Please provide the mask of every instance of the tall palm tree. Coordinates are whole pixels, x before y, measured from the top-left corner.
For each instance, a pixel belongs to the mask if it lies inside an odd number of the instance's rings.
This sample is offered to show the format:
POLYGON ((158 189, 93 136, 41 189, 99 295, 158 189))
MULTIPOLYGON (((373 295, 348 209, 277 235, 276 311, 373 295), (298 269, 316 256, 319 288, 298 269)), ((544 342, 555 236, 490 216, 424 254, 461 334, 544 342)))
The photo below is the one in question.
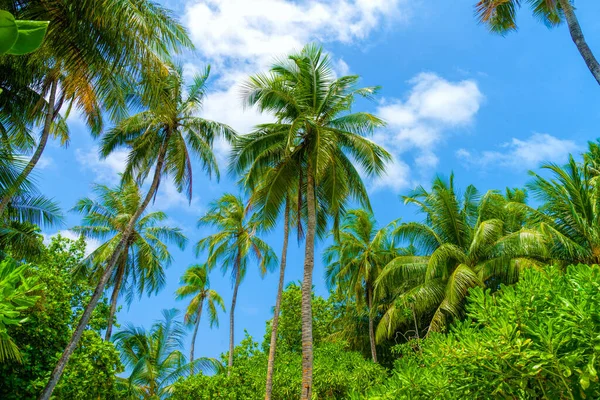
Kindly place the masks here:
POLYGON ((181 279, 182 286, 175 291, 177 299, 181 300, 193 296, 188 305, 184 318, 186 323, 194 326, 190 350, 190 362, 194 362, 194 348, 205 300, 209 318, 210 327, 218 326, 218 307, 225 313, 225 306, 222 298, 214 289, 210 289, 210 283, 207 265, 203 265, 193 265, 188 268, 181 279))
POLYGON ((208 211, 198 222, 199 226, 210 226, 216 228, 217 232, 199 241, 196 247, 197 254, 204 250, 208 251, 207 265, 211 270, 219 263, 224 274, 230 271, 233 285, 233 292, 230 310, 230 325, 228 370, 230 374, 233 363, 235 308, 239 286, 246 274, 248 264, 253 256, 256 260, 262 277, 274 267, 278 259, 268 244, 258 237, 258 233, 261 228, 260 223, 255 215, 251 214, 249 207, 245 207, 243 200, 231 194, 224 194, 221 198, 211 203, 208 211))
MULTIPOLYGON (((104 0, 100 1, 84 0, 36 1, 24 0, 0 0, 0 9, 8 10, 19 19, 41 20, 50 22, 42 48, 28 56, 20 57, 6 57, 0 62, 9 63, 29 64, 35 66, 22 71, 29 86, 37 92, 39 100, 30 112, 32 124, 41 127, 41 134, 35 151, 16 182, 17 186, 29 175, 41 157, 50 135, 61 135, 64 142, 68 138, 65 124, 56 123, 61 121, 59 112, 63 105, 74 106, 82 113, 93 134, 99 134, 102 129, 102 109, 107 110, 113 117, 122 116, 126 106, 126 93, 142 80, 146 80, 157 71, 164 70, 171 53, 179 51, 182 46, 193 47, 184 29, 166 9, 149 0, 138 1, 104 0), (107 14, 115 17, 107 19, 107 14)), ((0 200, 0 215, 10 200, 13 191, 9 191, 0 200)), ((9 91, 0 95, 11 95, 9 91)))
POLYGON ((423 223, 413 222, 400 225, 395 233, 398 238, 415 244, 419 252, 426 256, 398 256, 387 265, 376 281, 376 290, 380 296, 391 294, 395 299, 387 310, 378 326, 376 335, 379 340, 389 337, 401 326, 411 322, 413 314, 404 312, 404 308, 411 308, 414 314, 427 325, 429 331, 442 331, 453 319, 463 316, 464 302, 470 288, 489 285, 495 287, 502 283, 515 283, 521 269, 528 267, 540 267, 548 257, 544 241, 539 232, 515 223, 508 204, 515 205, 497 192, 491 191, 481 198, 475 187, 470 184, 461 196, 455 189, 453 174, 447 181, 440 177, 435 178, 430 192, 421 186, 408 196, 404 196, 405 203, 416 205, 426 217, 423 223))
POLYGON ((214 139, 220 136, 232 141, 236 134, 232 129, 225 125, 198 117, 206 91, 206 83, 209 73, 208 67, 203 73, 196 76, 188 87, 184 86, 181 68, 170 69, 168 76, 159 75, 154 83, 158 88, 159 98, 153 100, 149 109, 122 120, 102 138, 101 156, 105 157, 118 148, 129 147, 128 161, 123 177, 124 181, 136 177, 138 181, 143 182, 153 168, 153 177, 147 193, 128 223, 119 242, 107 262, 104 271, 71 339, 51 375, 49 381, 40 398, 44 400, 48 400, 62 373, 70 356, 74 351, 116 265, 123 249, 130 237, 138 220, 150 202, 156 195, 162 175, 170 176, 179 190, 187 189, 186 194, 191 200, 192 190, 192 172, 190 152, 195 154, 206 172, 218 174, 218 169, 212 146, 214 139))
MULTIPOLYGON (((164 212, 156 211, 141 215, 124 247, 110 280, 112 291, 108 323, 104 340, 110 340, 114 319, 119 297, 125 295, 129 305, 137 293, 140 298, 143 293, 156 294, 164 285, 166 280, 164 269, 172 263, 172 257, 166 244, 173 243, 183 251, 188 241, 180 228, 161 225, 168 217, 164 212)), ((134 181, 127 181, 112 189, 103 185, 96 185, 94 189, 98 199, 84 198, 78 201, 74 209, 84 215, 81 225, 71 229, 88 238, 99 240, 104 242, 87 258, 92 265, 91 275, 97 277, 102 274, 105 264, 120 241, 130 219, 140 206, 143 196, 134 181)))
POLYGON ((173 383, 191 371, 214 370, 220 368, 217 360, 202 358, 192 362, 188 362, 182 351, 185 334, 185 329, 182 323, 176 320, 180 311, 174 309, 162 311, 163 321, 155 322, 149 331, 143 328, 130 325, 115 334, 114 339, 117 348, 120 352, 123 364, 131 370, 131 374, 126 380, 126 386, 132 398, 157 400, 166 398, 171 391, 173 383))
MULTIPOLYGON (((600 85, 600 65, 587 43, 582 31, 573 6, 574 0, 529 0, 528 2, 533 10, 534 15, 540 19, 544 24, 550 27, 558 26, 566 21, 572 39, 590 71, 600 85)), ((517 29, 516 20, 516 13, 521 4, 521 0, 506 0, 502 1, 494 0, 479 0, 475 6, 478 19, 483 23, 489 26, 491 31, 503 34, 517 29)))
POLYGON ((394 221, 380 229, 376 229, 376 222, 372 213, 361 209, 355 209, 347 212, 342 223, 338 242, 330 246, 325 250, 323 258, 326 265, 326 275, 328 286, 334 288, 356 299, 356 306, 360 306, 366 303, 368 315, 370 348, 373 362, 377 362, 377 357, 374 324, 374 314, 375 306, 374 289, 376 280, 383 269, 398 253, 392 238, 392 234, 398 221, 394 221))
POLYGON ((303 358, 302 399, 310 399, 312 395, 313 354, 311 297, 315 238, 318 219, 333 217, 335 228, 350 196, 369 209, 367 192, 355 165, 360 165, 368 176, 383 173, 385 162, 391 158, 386 151, 364 137, 385 123, 371 114, 362 112, 351 113, 352 104, 357 96, 370 98, 376 91, 376 87, 356 88, 359 76, 347 76, 335 78, 329 57, 317 45, 307 45, 302 51, 276 63, 268 73, 252 76, 243 89, 246 106, 255 106, 262 112, 275 114, 276 122, 258 126, 256 131, 248 135, 234 146, 233 169, 241 173, 247 173, 246 182, 254 186, 267 175, 266 183, 256 196, 261 218, 271 225, 276 220, 292 185, 298 185, 302 207, 306 212, 305 256, 302 289, 302 330, 303 358))

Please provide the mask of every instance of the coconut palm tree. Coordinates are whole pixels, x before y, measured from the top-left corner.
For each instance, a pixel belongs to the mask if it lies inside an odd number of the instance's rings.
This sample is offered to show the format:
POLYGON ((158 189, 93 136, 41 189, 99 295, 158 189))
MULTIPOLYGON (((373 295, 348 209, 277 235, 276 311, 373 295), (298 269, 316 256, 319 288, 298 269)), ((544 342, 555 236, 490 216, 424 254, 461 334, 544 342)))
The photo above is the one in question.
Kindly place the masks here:
POLYGON ((208 268, 206 264, 203 265, 193 265, 188 268, 181 279, 182 286, 175 291, 178 300, 182 300, 193 296, 188 305, 184 318, 186 324, 194 326, 190 350, 190 362, 194 362, 194 349, 203 308, 206 302, 210 327, 218 326, 218 307, 225 313, 225 306, 222 298, 214 289, 210 289, 210 282, 208 274, 208 268))
MULTIPOLYGON (((61 121, 59 111, 66 104, 69 111, 73 105, 81 113, 93 134, 99 134, 103 128, 102 109, 106 110, 114 117, 122 116, 126 107, 126 93, 142 81, 149 81, 156 71, 166 71, 165 63, 173 52, 178 52, 181 46, 192 47, 184 29, 167 10, 155 3, 147 0, 137 2, 113 0, 93 1, 89 0, 33 1, 0 0, 0 9, 9 11, 19 19, 49 21, 49 27, 42 47, 31 55, 20 57, 5 57, 1 63, 31 64, 35 68, 21 69, 22 74, 31 73, 20 80, 27 80, 28 86, 37 92, 40 100, 30 112, 32 125, 41 127, 41 133, 34 153, 16 181, 17 187, 31 173, 41 156, 51 135, 59 135, 64 143, 69 138, 66 124, 56 123, 61 121), (116 16, 110 19, 107 15, 116 16)), ((9 190, 0 200, 0 215, 14 192, 9 190)), ((10 91, 3 92, 0 96, 10 96, 10 91)))
POLYGON ((520 204, 519 209, 527 211, 532 222, 545 236, 550 245, 551 256, 555 261, 566 265, 575 263, 592 264, 600 264, 600 189, 596 183, 597 175, 597 164, 593 163, 593 152, 594 148, 590 145, 590 151, 585 156, 584 164, 577 163, 571 155, 568 162, 564 167, 551 163, 544 164, 542 168, 550 172, 552 178, 545 178, 531 171, 533 179, 527 186, 534 197, 543 204, 536 210, 520 204))
POLYGON ((269 224, 274 224, 292 185, 298 185, 302 207, 306 212, 306 226, 302 308, 303 373, 301 399, 311 399, 313 360, 311 298, 315 237, 318 219, 333 217, 335 229, 349 197, 353 198, 369 209, 367 192, 355 165, 359 165, 368 176, 383 173, 385 161, 391 158, 386 151, 364 137, 384 123, 376 117, 364 112, 350 113, 355 97, 370 97, 377 91, 375 87, 357 88, 358 76, 335 77, 329 59, 317 45, 307 45, 302 51, 276 63, 269 72, 251 77, 244 87, 245 104, 275 115, 276 122, 258 126, 256 130, 234 146, 233 169, 241 173, 247 172, 247 184, 255 186, 269 174, 265 184, 256 196, 261 218, 269 224))
MULTIPOLYGON (((413 242, 422 256, 399 256, 386 265, 376 282, 376 290, 379 296, 391 296, 395 298, 388 308, 378 326, 376 335, 379 340, 390 337, 400 327, 410 322, 416 317, 427 326, 429 331, 443 331, 454 318, 459 318, 463 315, 465 299, 469 289, 476 286, 496 288, 500 283, 513 283, 518 279, 519 271, 528 267, 541 267, 548 258, 546 242, 538 231, 516 224, 508 206, 517 203, 492 190, 481 197, 473 185, 468 186, 462 195, 455 190, 453 174, 447 181, 438 176, 434 179, 431 192, 421 186, 408 196, 404 196, 405 203, 416 205, 426 217, 423 223, 413 222, 400 225, 395 232, 397 238, 413 242), (410 313, 404 312, 407 308, 412 309, 410 313)), ((510 191, 513 200, 522 199, 510 191)))
POLYGON ((126 379, 126 386, 130 395, 134 398, 150 399, 155 400, 166 398, 171 391, 172 385, 181 377, 185 376, 191 370, 197 372, 201 370, 218 370, 220 364, 216 360, 205 358, 198 359, 193 362, 188 362, 182 351, 185 334, 185 329, 182 323, 176 320, 179 314, 179 310, 171 309, 162 311, 163 321, 155 322, 149 331, 143 328, 130 325, 115 334, 114 339, 117 348, 120 352, 123 364, 131 371, 131 375, 126 379))
POLYGON ((233 293, 230 311, 230 331, 228 369, 230 374, 233 363, 235 309, 239 287, 247 271, 248 264, 253 256, 256 260, 261 276, 272 270, 278 259, 268 244, 258 237, 261 226, 255 215, 251 214, 249 207, 245 207, 243 200, 231 194, 225 194, 216 201, 212 202, 207 213, 199 219, 198 226, 208 226, 216 228, 217 232, 199 241, 196 247, 197 256, 206 249, 209 255, 206 263, 210 270, 219 264, 223 273, 230 272, 233 285, 233 293))
POLYGON ((217 162, 212 151, 212 143, 217 136, 232 140, 236 133, 226 125, 198 117, 206 91, 206 83, 209 73, 208 67, 202 74, 196 75, 189 86, 184 86, 181 68, 172 68, 167 76, 159 75, 154 83, 158 87, 159 99, 153 100, 150 108, 122 120, 102 138, 101 155, 105 158, 117 149, 124 147, 129 148, 128 162, 123 175, 124 180, 136 178, 141 184, 153 169, 152 180, 147 193, 127 224, 119 242, 108 260, 94 292, 62 356, 58 362, 40 399, 48 400, 62 373, 70 356, 75 349, 109 279, 125 245, 129 239, 138 220, 156 194, 162 177, 166 175, 172 178, 175 185, 181 191, 185 190, 189 200, 192 194, 192 171, 190 153, 195 154, 206 172, 218 174, 217 162))
POLYGON ((372 360, 377 363, 377 357, 374 324, 374 315, 375 307, 374 288, 376 280, 385 266, 399 254, 392 239, 392 234, 398 221, 394 221, 380 229, 376 229, 376 222, 372 213, 361 209, 348 210, 344 218, 340 230, 339 241, 326 249, 323 258, 326 265, 326 277, 329 288, 334 288, 356 299, 355 306, 367 305, 369 337, 372 360))
MULTIPOLYGON (((572 39, 590 71, 600 85, 600 65, 588 45, 582 31, 575 13, 574 0, 529 0, 528 2, 533 11, 534 15, 540 19, 544 24, 550 27, 554 27, 559 25, 566 21, 572 39)), ((520 8, 521 0, 506 0, 502 1, 494 0, 479 0, 475 6, 478 19, 489 27, 491 31, 503 34, 517 29, 516 20, 517 9, 520 8)))
MULTIPOLYGON (((180 228, 161 225, 168 217, 164 212, 156 211, 142 214, 124 247, 109 284, 112 288, 112 292, 105 340, 110 340, 119 297, 125 295, 129 305, 137 294, 140 298, 144 292, 149 295, 157 293, 164 285, 166 280, 164 268, 169 266, 173 260, 166 244, 173 243, 183 251, 187 243, 187 239, 180 228)), ((107 261, 120 241, 130 219, 139 207, 142 197, 139 187, 132 181, 127 181, 114 188, 110 188, 104 185, 95 185, 94 190, 98 199, 84 198, 78 201, 73 209, 83 215, 82 224, 73 228, 73 231, 91 239, 95 239, 104 242, 87 258, 92 266, 91 275, 96 278, 101 275, 107 261)))

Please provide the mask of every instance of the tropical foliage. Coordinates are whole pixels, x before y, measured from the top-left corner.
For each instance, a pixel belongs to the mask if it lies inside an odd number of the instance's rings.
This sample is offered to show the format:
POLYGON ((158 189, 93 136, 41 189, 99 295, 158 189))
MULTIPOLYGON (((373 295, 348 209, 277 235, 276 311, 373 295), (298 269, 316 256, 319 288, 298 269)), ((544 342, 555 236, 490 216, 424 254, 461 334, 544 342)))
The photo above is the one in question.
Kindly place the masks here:
MULTIPOLYGON (((378 86, 361 87, 359 75, 340 75, 339 66, 318 44, 308 44, 242 81, 240 107, 252 108, 269 120, 239 134, 224 123, 204 118, 210 68, 196 69, 184 63, 193 53, 191 38, 170 10, 151 0, 0 0, 0 363, 0 398, 5 399, 303 399, 453 399, 476 398, 574 399, 600 398, 599 368, 600 225, 600 141, 590 142, 586 154, 572 154, 567 164, 543 163, 524 187, 481 191, 471 184, 460 190, 453 173, 442 175, 402 196, 403 203, 419 215, 402 222, 397 215, 376 215, 371 207, 367 180, 385 175, 392 156, 371 138, 386 122, 365 109, 380 91, 378 86), (66 147, 71 137, 69 117, 76 114, 97 143, 100 159, 124 165, 113 186, 93 184, 93 196, 80 199, 71 210, 81 221, 72 225, 57 202, 45 196, 35 181, 48 144, 54 140, 66 147), (196 238, 195 255, 203 263, 166 269, 174 264, 173 250, 186 250, 187 236, 165 212, 160 195, 178 193, 191 204, 195 186, 194 164, 209 178, 219 178, 224 151, 229 151, 227 168, 236 187, 213 201, 196 216, 202 237, 196 238), (234 333, 240 286, 249 272, 264 276, 279 264, 279 277, 272 319, 267 322, 262 344, 248 335, 236 345, 234 333), (118 321, 120 298, 128 306, 164 289, 174 268, 183 268, 173 300, 185 301, 185 312, 164 309, 161 320, 147 328, 118 321), (228 348, 219 361, 196 354, 196 342, 205 338, 203 326, 218 327, 225 303, 211 274, 217 266, 232 281, 228 348), (303 247, 301 283, 285 281, 290 232, 303 247), (323 260, 328 297, 314 294, 315 257, 323 260), (267 241, 282 234, 281 260, 267 241)), ((589 70, 600 84, 600 66, 582 34, 573 0, 479 0, 475 6, 477 19, 500 35, 516 29, 517 10, 526 4, 548 26, 566 25, 589 70)))

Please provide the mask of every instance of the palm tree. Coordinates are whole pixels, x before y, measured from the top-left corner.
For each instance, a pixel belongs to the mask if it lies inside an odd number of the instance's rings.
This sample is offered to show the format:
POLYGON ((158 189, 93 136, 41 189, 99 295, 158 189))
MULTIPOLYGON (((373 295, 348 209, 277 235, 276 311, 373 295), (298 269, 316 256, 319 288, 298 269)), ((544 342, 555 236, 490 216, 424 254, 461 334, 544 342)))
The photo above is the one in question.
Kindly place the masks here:
MULTIPOLYGON (((566 21, 572 39, 590 71, 600 85, 600 65, 588 45, 585 39, 574 10, 573 0, 528 0, 535 16, 539 18, 544 24, 550 27, 554 27, 559 25, 566 21)), ((503 34, 517 29, 516 20, 516 11, 520 6, 521 0, 506 0, 502 1, 494 0, 479 0, 475 7, 477 16, 480 22, 485 23, 489 27, 491 31, 503 34)))
POLYGON ((173 309, 162 311, 164 320, 155 322, 148 332, 143 328, 129 325, 123 330, 115 334, 114 341, 121 354, 121 359, 124 365, 132 371, 126 384, 129 393, 134 398, 158 400, 167 397, 172 388, 172 384, 185 375, 190 371, 215 370, 219 368, 219 364, 216 360, 204 358, 189 363, 182 352, 185 329, 182 323, 176 320, 180 311, 173 309))
POLYGON ((219 294, 214 290, 210 288, 210 284, 207 265, 193 265, 188 268, 181 279, 182 286, 176 290, 177 299, 181 300, 193 296, 188 305, 184 318, 185 322, 190 325, 194 325, 194 329, 191 342, 190 355, 189 361, 194 362, 194 351, 197 334, 203 307, 206 300, 206 305, 209 315, 209 322, 211 327, 218 326, 218 307, 225 313, 225 308, 223 300, 219 294))
POLYGON ((586 161, 582 164, 577 163, 571 155, 568 163, 563 167, 550 163, 545 164, 541 167, 551 173, 551 180, 532 172, 533 181, 528 184, 528 188, 536 199, 543 203, 539 208, 535 209, 521 205, 519 209, 527 211, 531 220, 545 236, 550 244, 550 252, 553 259, 564 264, 600 264, 600 189, 596 183, 597 173, 597 164, 593 164, 593 148, 591 144, 589 153, 585 155, 586 161))
POLYGON ((257 234, 261 227, 256 215, 252 215, 241 199, 231 194, 224 194, 221 198, 211 203, 208 211, 198 222, 199 226, 211 226, 217 229, 217 232, 199 241, 196 247, 197 255, 204 250, 208 250, 207 266, 211 269, 219 263, 224 274, 230 270, 233 284, 233 293, 230 311, 230 324, 228 374, 230 374, 233 363, 234 335, 234 316, 239 286, 245 275, 251 257, 255 258, 258 264, 261 277, 274 268, 277 258, 268 244, 259 238, 257 234))
POLYGON ((376 222, 372 213, 359 209, 347 211, 342 223, 339 238, 339 242, 328 247, 324 253, 324 262, 326 266, 326 277, 329 288, 335 287, 350 297, 354 296, 356 300, 355 307, 366 303, 368 315, 368 324, 371 354, 373 362, 377 362, 377 358, 374 325, 374 289, 375 283, 384 266, 397 256, 398 252, 394 245, 391 235, 398 221, 394 221, 380 229, 376 229, 376 222))
MULTIPOLYGON (((164 212, 156 211, 141 215, 124 247, 116 268, 110 279, 110 286, 113 287, 105 339, 110 340, 116 310, 119 296, 125 295, 130 305, 136 294, 140 297, 144 292, 149 295, 157 293, 164 285, 166 280, 164 269, 172 263, 172 257, 166 245, 170 242, 184 250, 188 240, 179 228, 159 225, 168 218, 164 212)), ((99 200, 84 198, 78 201, 74 209, 84 215, 82 224, 71 229, 88 238, 104 241, 88 258, 92 265, 91 274, 96 277, 101 275, 107 261, 120 241, 130 219, 140 206, 141 194, 138 186, 132 181, 122 183, 113 189, 103 185, 97 185, 93 188, 99 200)))
POLYGON ((302 287, 302 330, 303 358, 302 399, 311 399, 313 362, 311 298, 315 237, 318 220, 332 217, 336 228, 349 196, 357 199, 364 207, 369 208, 368 196, 360 175, 354 165, 360 165, 368 176, 383 173, 385 162, 391 158, 386 151, 364 137, 385 123, 367 112, 349 113, 356 96, 370 97, 377 91, 375 87, 357 88, 358 76, 334 77, 329 57, 316 45, 307 45, 302 51, 276 63, 267 74, 257 74, 247 82, 244 91, 245 105, 255 106, 262 112, 275 114, 276 122, 258 126, 256 131, 246 136, 234 146, 233 170, 246 175, 246 182, 252 186, 267 178, 256 198, 261 218, 269 225, 273 225, 290 191, 290 185, 298 187, 300 209, 305 210, 306 222, 304 273, 302 287))
MULTIPOLYGON (((18 259, 28 259, 41 253, 43 248, 39 229, 36 225, 46 227, 53 227, 61 224, 63 220, 62 212, 56 203, 40 194, 35 186, 28 179, 21 182, 17 192, 11 197, 11 201, 0 215, 0 251, 10 250, 11 254, 18 259)), ((11 188, 25 164, 23 159, 15 156, 5 148, 0 147, 0 196, 11 188)))
POLYGON ((143 200, 127 224, 119 242, 107 262, 104 271, 71 339, 52 373, 49 381, 39 400, 48 400, 62 373, 70 356, 75 349, 109 279, 125 245, 129 239, 138 220, 156 194, 162 175, 170 176, 179 190, 187 189, 186 194, 191 200, 192 190, 192 174, 190 151, 196 155, 205 171, 210 174, 214 171, 218 175, 218 168, 212 149, 214 138, 221 136, 231 141, 236 135, 232 129, 225 125, 198 117, 206 91, 206 82, 209 72, 208 67, 203 73, 196 76, 186 90, 183 83, 182 71, 178 68, 170 70, 168 75, 158 77, 154 83, 158 88, 159 98, 153 100, 149 109, 122 120, 103 137, 101 154, 105 157, 118 148, 129 147, 128 161, 123 177, 124 181, 136 177, 139 182, 143 182, 153 167, 154 171, 150 186, 143 200))
MULTIPOLYGON (((41 157, 50 135, 60 135, 64 143, 68 138, 67 126, 61 123, 59 112, 63 105, 68 105, 68 111, 74 105, 83 115, 93 134, 99 134, 102 129, 102 107, 115 117, 122 116, 126 107, 126 93, 142 81, 149 81, 156 71, 165 70, 165 61, 182 46, 193 47, 184 29, 166 9, 151 1, 85 0, 68 0, 44 2, 32 1, 0 0, 0 8, 9 11, 19 19, 43 20, 51 22, 41 50, 24 57, 5 57, 2 63, 29 64, 35 66, 26 70, 28 74, 20 80, 27 80, 30 87, 38 93, 39 100, 33 109, 29 110, 32 124, 42 129, 36 150, 16 181, 17 188, 31 172, 41 157), (107 18, 108 14, 115 18, 107 18)), ((0 200, 0 215, 14 192, 9 190, 0 200)))
MULTIPOLYGON (((489 192, 481 198, 474 186, 469 185, 461 196, 455 191, 453 174, 448 181, 436 176, 430 192, 421 186, 403 200, 408 204, 415 204, 426 217, 425 223, 413 222, 400 225, 394 234, 401 240, 410 240, 424 256, 399 256, 386 265, 376 282, 376 290, 379 296, 393 296, 394 300, 387 310, 378 326, 376 335, 379 340, 389 337, 401 326, 411 322, 414 317, 426 322, 429 331, 440 331, 445 329, 452 320, 463 315, 464 302, 470 288, 477 286, 497 287, 501 283, 512 283, 517 280, 521 269, 528 267, 541 267, 547 258, 545 242, 538 231, 516 224, 508 206, 518 204, 493 191, 489 192), (412 313, 404 312, 406 308, 412 309, 412 313)), ((509 191, 512 200, 523 199, 509 191)))

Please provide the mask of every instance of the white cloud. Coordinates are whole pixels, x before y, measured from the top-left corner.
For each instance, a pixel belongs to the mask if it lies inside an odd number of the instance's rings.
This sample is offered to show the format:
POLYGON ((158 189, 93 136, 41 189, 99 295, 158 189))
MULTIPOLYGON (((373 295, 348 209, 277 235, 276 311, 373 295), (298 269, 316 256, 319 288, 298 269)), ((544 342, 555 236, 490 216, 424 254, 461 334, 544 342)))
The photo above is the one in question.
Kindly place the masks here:
MULTIPOLYGON (((184 21, 203 60, 213 65, 213 73, 217 78, 212 84, 217 89, 206 97, 202 117, 229 124, 240 133, 247 133, 257 124, 272 120, 268 115, 261 115, 255 110, 241 108, 240 85, 250 75, 267 69, 275 57, 281 57, 301 48, 307 43, 314 41, 325 43, 340 42, 348 44, 364 39, 372 32, 378 29, 388 21, 400 22, 407 17, 407 0, 229 0, 190 0, 186 8, 184 21)), ((333 58, 334 73, 341 75, 348 73, 349 67, 343 60, 333 58)), ((217 149, 218 160, 223 162, 229 149, 226 144, 217 149)), ((200 67, 187 63, 184 70, 188 77, 200 67)))
MULTIPOLYGON (((80 235, 70 230, 62 230, 50 235, 43 234, 44 238, 44 243, 46 244, 50 243, 51 238, 55 237, 60 234, 62 237, 76 241, 80 239, 80 235)), ((102 243, 96 239, 85 238, 86 245, 85 254, 86 257, 99 247, 102 243)))
POLYGON ((171 179, 162 179, 155 201, 151 206, 154 210, 166 211, 170 209, 173 210, 182 211, 198 215, 202 212, 202 208, 199 197, 196 195, 192 197, 191 204, 185 194, 178 192, 171 179))
POLYGON ((204 56, 217 61, 229 60, 260 65, 275 55, 282 55, 294 49, 299 49, 306 43, 312 41, 349 43, 366 38, 374 30, 389 19, 397 19, 406 16, 406 10, 401 11, 399 5, 405 1, 395 0, 303 0, 298 1, 280 0, 205 0, 192 2, 188 5, 184 20, 198 49, 204 56))
POLYGON ((524 140, 513 138, 508 142, 501 145, 499 151, 484 151, 480 153, 474 153, 465 149, 459 149, 456 153, 457 157, 469 165, 475 165, 481 167, 495 167, 499 166, 517 169, 530 169, 538 167, 543 161, 564 162, 567 158, 568 154, 575 151, 579 148, 573 141, 561 139, 546 133, 534 133, 528 138, 524 140))
POLYGON ((370 185, 370 190, 374 191, 380 189, 389 188, 397 192, 403 189, 405 189, 413 185, 411 181, 411 174, 410 167, 404 162, 393 157, 393 160, 387 164, 384 175, 373 179, 370 185))
POLYGON ((46 154, 43 154, 36 164, 36 168, 40 169, 46 169, 50 167, 54 166, 54 162, 53 158, 52 158, 46 154))
POLYGON ((80 148, 76 149, 76 160, 82 167, 91 171, 96 175, 94 181, 99 182, 116 183, 120 180, 118 174, 124 171, 127 161, 128 152, 125 150, 119 150, 113 151, 106 159, 100 159, 97 145, 91 148, 86 150, 80 148))
MULTIPOLYGON (((405 99, 386 99, 378 108, 376 113, 388 123, 387 129, 376 134, 374 139, 393 153, 397 161, 406 156, 407 151, 414 152, 414 162, 419 176, 428 178, 439 161, 435 150, 444 140, 447 133, 461 127, 467 127, 472 123, 485 98, 474 80, 466 80, 451 82, 433 73, 421 73, 409 81, 412 86, 405 99)), ((396 171, 387 177, 377 181, 373 188, 389 187, 396 190, 400 189, 396 175, 402 170, 403 174, 410 175, 407 163, 403 168, 395 167, 396 171)), ((409 185, 409 180, 399 180, 409 185)))

